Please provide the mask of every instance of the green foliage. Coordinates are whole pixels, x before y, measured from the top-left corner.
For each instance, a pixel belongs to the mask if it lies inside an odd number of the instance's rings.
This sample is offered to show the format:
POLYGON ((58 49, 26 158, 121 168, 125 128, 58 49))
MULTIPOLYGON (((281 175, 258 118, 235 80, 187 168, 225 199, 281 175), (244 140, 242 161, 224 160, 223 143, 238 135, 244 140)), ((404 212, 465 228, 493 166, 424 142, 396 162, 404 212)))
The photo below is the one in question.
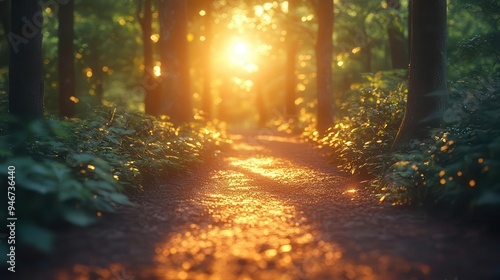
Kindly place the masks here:
POLYGON ((320 144, 333 148, 334 161, 340 168, 353 174, 364 176, 378 174, 383 166, 380 166, 380 155, 388 152, 392 141, 395 136, 403 115, 406 87, 404 82, 405 71, 389 71, 365 75, 365 82, 354 86, 352 91, 342 107, 341 115, 346 116, 336 122, 336 125, 328 130, 326 137, 317 140, 320 144))
MULTIPOLYGON (((497 47, 500 42, 500 31, 498 27, 500 19, 500 3, 496 0, 461 0, 454 4, 450 4, 451 8, 449 25, 450 35, 450 53, 457 55, 450 58, 454 69, 458 71, 460 78, 466 75, 487 75, 493 72, 499 72, 500 54, 497 47), (472 19, 475 24, 466 23, 472 19)), ((454 71, 450 72, 453 76, 454 71)))
MULTIPOLYGON (((179 127, 174 127, 168 120, 155 119, 142 113, 125 111, 103 107, 96 110, 84 119, 74 119, 70 121, 61 121, 49 119, 36 121, 26 124, 13 120, 0 124, 3 131, 0 141, 0 163, 2 180, 7 181, 7 166, 14 166, 16 170, 15 178, 16 186, 16 215, 22 218, 23 226, 20 230, 21 242, 46 252, 50 250, 53 237, 48 229, 68 223, 79 226, 85 226, 93 222, 104 212, 112 212, 117 205, 132 205, 124 192, 136 188, 142 188, 142 184, 151 183, 187 169, 208 159, 224 144, 223 135, 211 124, 192 123, 179 127), (36 236, 23 233, 23 227, 41 233, 36 236)), ((0 218, 5 219, 8 213, 0 212, 0 218)))
POLYGON ((415 142, 409 147, 411 152, 392 158, 397 160, 396 165, 400 165, 405 162, 414 168, 404 171, 392 168, 387 170, 380 178, 387 198, 400 200, 401 196, 397 195, 398 188, 403 188, 405 192, 403 196, 414 203, 421 203, 428 199, 438 203, 452 207, 461 212, 471 212, 483 214, 487 216, 497 215, 500 205, 500 173, 494 172, 500 168, 500 103, 498 97, 500 86, 499 80, 471 79, 465 82, 456 82, 451 94, 453 99, 451 108, 447 111, 445 119, 446 124, 442 129, 436 130, 432 133, 432 142, 422 143, 415 142))
POLYGON ((332 160, 340 169, 368 179, 369 185, 376 190, 381 201, 397 204, 438 204, 461 213, 480 214, 485 217, 498 216, 500 205, 500 175, 496 170, 500 170, 500 79, 471 78, 453 83, 450 93, 451 97, 451 105, 445 113, 443 128, 433 130, 427 140, 420 141, 414 140, 400 151, 391 151, 391 144, 396 134, 403 115, 406 86, 400 82, 404 76, 402 72, 389 72, 366 76, 363 83, 355 86, 348 100, 342 107, 344 118, 338 120, 336 125, 330 129, 325 137, 321 138, 317 132, 307 132, 306 136, 331 150, 332 160))

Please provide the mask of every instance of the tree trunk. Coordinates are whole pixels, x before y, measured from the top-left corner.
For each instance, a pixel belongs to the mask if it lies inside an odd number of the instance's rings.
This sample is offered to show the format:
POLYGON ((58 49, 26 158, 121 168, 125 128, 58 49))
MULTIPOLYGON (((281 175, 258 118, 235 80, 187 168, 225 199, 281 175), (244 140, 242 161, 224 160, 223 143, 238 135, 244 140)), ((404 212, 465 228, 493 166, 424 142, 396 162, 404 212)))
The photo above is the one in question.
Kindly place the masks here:
POLYGON ((258 119, 257 123, 259 128, 261 128, 265 127, 266 123, 268 120, 266 104, 264 96, 264 79, 262 76, 254 75, 254 81, 255 103, 257 110, 258 115, 258 119))
POLYGON ((159 92, 159 83, 154 73, 153 43, 151 39, 152 33, 152 0, 140 0, 140 5, 138 9, 138 13, 139 21, 141 25, 143 44, 144 66, 143 85, 145 93, 144 99, 145 109, 145 113, 154 116, 158 116, 159 92), (139 16, 142 11, 143 13, 142 17, 139 16), (145 7, 141 7, 143 3, 145 7))
POLYGON ((11 31, 8 36, 11 50, 10 55, 9 78, 9 112, 14 115, 23 118, 39 118, 43 117, 44 109, 44 104, 43 100, 44 94, 43 71, 42 42, 42 32, 43 19, 42 8, 38 0, 18 0, 12 1, 11 20, 11 31))
POLYGON ((212 118, 212 104, 211 81, 211 60, 212 52, 211 54, 212 40, 212 1, 205 0, 205 9, 206 13, 205 18, 205 40, 203 44, 204 45, 203 62, 203 87, 202 106, 202 110, 206 119, 208 120, 212 118))
POLYGON ((74 0, 70 0, 65 4, 59 5, 58 23, 59 21, 58 38, 58 52, 59 92, 59 101, 60 117, 73 117, 75 114, 75 102, 71 100, 76 94, 74 59, 74 0))
POLYGON ((446 0, 413 0, 411 12, 412 23, 411 28, 411 47, 409 77, 409 89, 405 115, 394 143, 393 148, 399 147, 414 139, 422 139, 428 136, 429 127, 436 127, 440 125, 448 100, 446 73, 446 0))
POLYGON ((163 101, 161 103, 160 114, 165 114, 170 116, 172 121, 177 124, 189 121, 193 118, 191 97, 189 81, 189 64, 187 34, 187 1, 171 0, 160 0, 160 47, 161 51, 160 56, 162 68, 161 83, 161 93, 163 101))
POLYGON ((219 89, 219 96, 221 101, 218 105, 218 119, 225 122, 229 121, 229 116, 227 108, 227 101, 232 92, 231 83, 230 78, 228 73, 224 73, 222 77, 222 83, 219 89))
POLYGON ((386 0, 387 6, 390 12, 394 13, 390 18, 388 25, 388 33, 389 43, 392 65, 393 69, 408 69, 408 60, 406 52, 406 46, 404 37, 403 30, 397 27, 397 22, 398 18, 397 13, 399 13, 401 7, 400 0, 386 0))
MULTIPOLYGON (((296 70, 296 62, 297 46, 296 39, 293 28, 289 28, 286 36, 287 44, 286 51, 287 49, 286 60, 286 67, 285 71, 286 75, 285 86, 285 117, 288 119, 295 119, 297 112, 295 103, 296 95, 297 80, 295 72, 296 70)), ((288 0, 289 5, 288 8, 290 20, 293 22, 297 22, 298 18, 295 16, 296 6, 296 0, 288 0)))
POLYGON ((332 96, 332 57, 333 45, 332 38, 334 17, 333 6, 333 1, 330 0, 326 1, 317 1, 318 31, 318 35, 316 48, 317 68, 317 127, 318 131, 323 132, 327 130, 333 123, 332 96))
POLYGON ((10 17, 11 5, 10 0, 3 0, 5 1, 0 1, 0 8, 1 22, 4 33, 4 37, 6 38, 8 43, 8 33, 9 35, 11 29, 10 24, 10 17))

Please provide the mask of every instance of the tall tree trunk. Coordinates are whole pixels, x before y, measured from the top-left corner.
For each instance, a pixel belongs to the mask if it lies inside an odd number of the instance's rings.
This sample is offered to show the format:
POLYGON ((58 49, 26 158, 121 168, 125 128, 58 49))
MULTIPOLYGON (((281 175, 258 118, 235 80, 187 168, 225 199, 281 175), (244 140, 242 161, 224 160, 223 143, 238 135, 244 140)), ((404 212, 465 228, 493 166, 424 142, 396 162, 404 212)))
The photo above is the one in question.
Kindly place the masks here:
POLYGON ((402 146, 412 139, 422 139, 428 136, 429 127, 436 127, 440 125, 448 100, 446 73, 446 0, 413 0, 411 12, 411 35, 412 33, 409 75, 409 89, 406 110, 403 120, 393 146, 395 148, 402 146))
POLYGON ((193 115, 189 79, 189 64, 187 34, 187 1, 171 0, 160 0, 160 47, 161 51, 160 56, 162 68, 162 74, 161 78, 162 82, 161 88, 163 101, 160 110, 160 114, 165 114, 170 116, 172 121, 177 124, 191 120, 193 115))
POLYGON ((398 18, 398 14, 401 8, 400 0, 386 0, 387 6, 391 14, 394 14, 390 18, 388 25, 388 33, 389 43, 392 65, 392 69, 408 69, 408 60, 406 52, 406 46, 403 31, 399 28, 397 24, 398 18))
POLYGON ((143 85, 145 92, 144 100, 145 108, 145 113, 151 115, 156 116, 158 115, 159 93, 160 87, 156 77, 155 78, 154 72, 153 43, 151 39, 152 33, 152 0, 139 0, 138 15, 142 31, 142 32, 144 63, 144 68, 143 85), (142 11, 142 18, 140 15, 142 11))
POLYGON ((408 41, 408 46, 407 50, 409 55, 411 54, 411 49, 412 27, 412 13, 411 15, 412 8, 412 4, 413 0, 408 0, 408 23, 407 21, 408 29, 408 38, 407 43, 408 41))
POLYGON ((211 81, 211 60, 212 52, 211 54, 212 40, 212 1, 205 0, 205 5, 204 7, 206 12, 205 17, 205 40, 203 44, 204 45, 203 62, 203 86, 202 107, 205 117, 208 120, 212 118, 212 104, 211 81))
POLYGON ((0 1, 0 8, 1 22, 4 33, 4 37, 8 40, 8 34, 9 34, 11 30, 10 17, 11 5, 11 1, 9 0, 3 0, 5 1, 0 1))
POLYGON ((42 42, 42 31, 43 19, 42 8, 38 0, 16 0, 12 2, 11 19, 11 31, 8 36, 11 50, 10 55, 9 78, 9 112, 14 115, 23 118, 39 118, 43 117, 44 109, 44 104, 43 100, 44 94, 43 71, 42 42))
MULTIPOLYGON (((297 111, 295 103, 296 95, 297 80, 295 72, 296 70, 296 60, 297 48, 296 37, 293 28, 289 28, 286 37, 287 43, 286 52, 287 50, 286 59, 286 67, 285 71, 286 75, 285 86, 285 117, 288 119, 295 119, 297 111)), ((298 20, 295 13, 297 4, 295 0, 288 0, 289 5, 288 8, 289 13, 290 21, 294 22, 298 22, 298 20)))
POLYGON ((266 104, 264 97, 264 78, 262 78, 268 75, 257 76, 259 75, 254 75, 254 83, 255 99, 258 116, 258 120, 257 125, 258 123, 259 128, 265 127, 266 123, 268 119, 266 104))
POLYGON ((289 41, 287 46, 286 63, 286 69, 285 102, 285 115, 287 119, 295 119, 297 112, 295 102, 296 97, 297 79, 295 73, 297 47, 294 41, 289 41))
POLYGON ((222 77, 222 83, 220 87, 219 88, 219 96, 221 101, 218 105, 218 118, 219 120, 227 122, 229 119, 227 107, 227 101, 232 92, 232 90, 230 78, 228 73, 224 73, 222 77))
POLYGON ((59 5, 58 23, 59 21, 58 38, 58 52, 59 92, 59 102, 60 116, 65 117, 73 117, 75 114, 75 102, 71 100, 76 94, 74 59, 74 0, 70 0, 65 4, 59 5))
POLYGON ((317 3, 318 29, 318 33, 316 49, 317 67, 317 127, 318 131, 323 132, 327 130, 333 123, 332 94, 332 59, 333 45, 332 38, 334 18, 333 1, 329 0, 325 1, 321 0, 316 2, 317 3))

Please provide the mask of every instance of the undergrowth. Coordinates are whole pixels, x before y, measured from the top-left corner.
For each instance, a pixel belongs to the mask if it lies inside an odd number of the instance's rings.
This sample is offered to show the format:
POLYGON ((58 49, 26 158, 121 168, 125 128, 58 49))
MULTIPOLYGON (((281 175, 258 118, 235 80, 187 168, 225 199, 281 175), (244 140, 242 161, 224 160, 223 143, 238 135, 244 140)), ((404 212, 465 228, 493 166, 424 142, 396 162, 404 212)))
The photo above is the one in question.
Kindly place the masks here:
POLYGON ((403 72, 382 72, 372 75, 367 75, 364 82, 355 86, 343 106, 340 115, 344 116, 322 137, 314 130, 306 130, 303 135, 330 150, 331 160, 342 170, 366 180, 368 187, 375 191, 380 201, 396 204, 431 205, 439 205, 458 213, 477 216, 498 217, 500 203, 500 154, 500 78, 471 78, 451 83, 450 90, 451 103, 449 109, 445 112, 444 123, 441 128, 432 130, 427 140, 421 141, 414 140, 403 149, 398 151, 391 151, 391 146, 403 117, 407 88, 403 72))
POLYGON ((126 193, 169 176, 186 170, 209 159, 223 146, 227 139, 216 124, 196 122, 177 127, 165 119, 157 119, 141 113, 103 107, 82 119, 75 119, 63 121, 49 118, 25 124, 6 115, 0 126, 2 133, 0 137, 0 178, 6 183, 9 176, 13 176, 15 183, 15 205, 7 212, 6 198, 0 212, 0 219, 5 220, 9 214, 15 215, 19 221, 16 226, 17 238, 24 246, 33 247, 43 252, 50 252, 54 243, 52 229, 71 224, 85 227, 107 212, 111 212, 119 205, 132 205, 126 193), (9 165, 15 167, 15 173, 8 173, 9 165))

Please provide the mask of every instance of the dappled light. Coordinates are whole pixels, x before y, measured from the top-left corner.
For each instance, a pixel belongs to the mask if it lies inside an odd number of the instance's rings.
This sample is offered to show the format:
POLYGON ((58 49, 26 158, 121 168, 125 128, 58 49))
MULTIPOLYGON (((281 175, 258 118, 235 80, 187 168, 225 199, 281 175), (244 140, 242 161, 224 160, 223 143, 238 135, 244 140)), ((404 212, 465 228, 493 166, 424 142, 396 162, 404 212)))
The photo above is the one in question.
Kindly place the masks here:
POLYGON ((286 183, 287 182, 310 182, 315 179, 319 179, 328 176, 327 174, 316 173, 316 171, 301 167, 295 165, 289 161, 268 157, 262 157, 246 159, 243 160, 230 157, 228 159, 231 165, 241 168, 260 175, 271 179, 286 183))
MULTIPOLYGON (((252 186, 252 179, 242 173, 234 171, 219 171, 212 178, 217 184, 216 193, 200 199, 207 214, 211 216, 211 224, 191 224, 186 232, 177 234, 156 249, 157 255, 155 259, 158 265, 157 274, 165 279, 224 279, 230 275, 237 275, 241 279, 268 279, 272 278, 285 279, 293 279, 303 274, 313 277, 329 270, 342 274, 346 264, 342 260, 342 249, 337 245, 320 241, 309 224, 307 218, 301 215, 295 207, 288 205, 279 199, 259 191, 257 186, 252 186), (296 264, 307 260, 309 264, 300 271, 296 264)), ((370 279, 371 272, 366 268, 349 265, 354 275, 364 275, 365 279, 370 279)), ((250 161, 240 161, 243 169, 254 170, 250 161)), ((280 169, 269 172, 279 173, 280 169)), ((234 158, 227 161, 234 162, 234 158)))
POLYGON ((500 14, 499 0, 421 1, 391 0, 138 0, 110 1, 54 0, 0 0, 0 89, 0 175, 7 204, 0 211, 4 231, 0 232, 1 279, 65 280, 116 279, 122 280, 153 279, 314 279, 500 279, 498 252, 500 211, 500 61, 498 21, 500 14))

